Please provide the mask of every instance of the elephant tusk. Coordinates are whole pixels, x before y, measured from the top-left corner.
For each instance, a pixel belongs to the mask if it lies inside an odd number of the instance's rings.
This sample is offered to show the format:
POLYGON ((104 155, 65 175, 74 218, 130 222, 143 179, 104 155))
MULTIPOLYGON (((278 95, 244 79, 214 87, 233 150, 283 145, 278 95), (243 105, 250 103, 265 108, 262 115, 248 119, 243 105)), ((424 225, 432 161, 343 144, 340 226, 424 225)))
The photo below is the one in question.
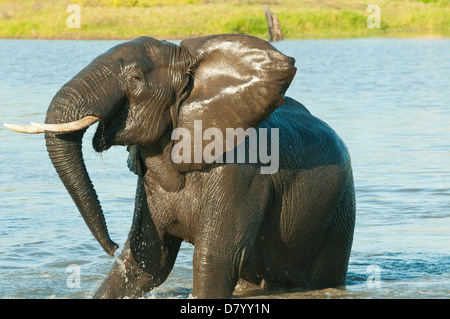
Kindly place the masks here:
POLYGON ((87 116, 79 120, 72 122, 60 124, 49 124, 35 123, 31 123, 32 126, 38 128, 42 130, 61 133, 70 132, 81 130, 87 128, 95 123, 100 120, 98 117, 92 116, 87 116))
POLYGON ((3 123, 4 126, 11 130, 22 133, 33 134, 44 133, 45 131, 46 130, 32 126, 27 126, 11 124, 3 123))

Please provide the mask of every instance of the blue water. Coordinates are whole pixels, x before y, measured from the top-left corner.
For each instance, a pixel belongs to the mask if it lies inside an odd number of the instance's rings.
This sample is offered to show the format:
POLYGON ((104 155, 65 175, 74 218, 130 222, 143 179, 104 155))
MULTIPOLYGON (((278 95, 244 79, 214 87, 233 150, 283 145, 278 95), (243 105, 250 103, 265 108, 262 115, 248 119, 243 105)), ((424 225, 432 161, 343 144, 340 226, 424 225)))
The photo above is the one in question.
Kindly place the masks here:
MULTIPOLYGON (((449 298, 450 291, 450 39, 354 39, 349 40, 307 40, 285 41, 274 44, 285 54, 295 57, 298 72, 287 94, 306 105, 312 113, 326 121, 341 135, 351 151, 356 186, 357 214, 355 234, 346 287, 308 292, 276 292, 272 298, 449 298)), ((25 135, 12 132, 1 126, 0 135, 0 298, 90 298, 115 260, 106 255, 91 235, 52 167, 41 135, 25 135)), ((106 41, 0 40, 0 122, 23 124, 43 121, 49 102, 58 89, 94 58, 120 41, 106 41)), ((87 166, 103 206, 111 237, 123 247, 132 221, 136 178, 126 167, 127 152, 124 148, 116 147, 100 155, 95 153, 90 144, 95 128, 90 128, 85 136, 84 151, 87 166)), ((147 298, 188 298, 192 290, 192 246, 184 243, 172 274, 164 284, 148 294, 147 298)), ((249 291, 238 287, 234 296, 258 297, 259 291, 249 291)))

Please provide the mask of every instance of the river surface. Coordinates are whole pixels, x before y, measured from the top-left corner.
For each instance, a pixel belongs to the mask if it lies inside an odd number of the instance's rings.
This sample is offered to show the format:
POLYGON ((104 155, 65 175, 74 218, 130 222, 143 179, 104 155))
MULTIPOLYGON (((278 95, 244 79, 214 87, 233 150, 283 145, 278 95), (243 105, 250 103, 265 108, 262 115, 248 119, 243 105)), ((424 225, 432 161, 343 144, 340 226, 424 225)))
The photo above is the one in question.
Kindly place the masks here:
MULTIPOLYGON (((282 41, 274 45, 286 54, 295 57, 298 72, 287 94, 303 103, 311 112, 331 125, 345 141, 352 155, 357 201, 357 216, 354 240, 345 287, 304 292, 272 292, 269 296, 260 291, 238 287, 233 297, 258 298, 450 298, 450 39, 353 39, 349 40, 310 40, 282 41)), ((106 255, 91 235, 51 165, 42 135, 26 135, 12 132, 1 126, 0 131, 0 298, 90 298, 114 262, 113 258, 106 255)), ((43 121, 47 107, 56 91, 94 58, 120 41, 106 41, 0 40, 0 122, 24 124, 43 121)), ((84 138, 84 152, 87 166, 103 207, 112 239, 123 247, 132 221, 136 178, 126 167, 127 151, 122 147, 115 147, 100 155, 94 152, 90 144, 95 128, 90 128, 84 138)), ((192 245, 183 243, 174 269, 165 283, 147 294, 145 298, 188 298, 192 296, 192 245)))

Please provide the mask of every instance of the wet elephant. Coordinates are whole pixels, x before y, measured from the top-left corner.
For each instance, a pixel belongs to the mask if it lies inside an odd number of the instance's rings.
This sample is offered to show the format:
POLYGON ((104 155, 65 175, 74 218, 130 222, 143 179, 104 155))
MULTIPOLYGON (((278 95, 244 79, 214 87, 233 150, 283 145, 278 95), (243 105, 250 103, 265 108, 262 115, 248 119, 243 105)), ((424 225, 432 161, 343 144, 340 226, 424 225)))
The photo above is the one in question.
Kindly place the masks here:
POLYGON ((193 295, 199 298, 227 298, 231 296, 239 279, 268 288, 293 288, 314 289, 344 285, 352 242, 355 216, 355 198, 350 155, 344 143, 328 125, 314 116, 300 103, 284 95, 295 74, 294 59, 286 56, 261 39, 242 35, 219 35, 184 40, 178 45, 146 37, 119 44, 95 59, 57 92, 48 109, 45 123, 26 127, 8 125, 11 129, 31 133, 45 132, 47 149, 53 164, 93 235, 108 254, 113 255, 118 246, 110 239, 101 206, 85 166, 81 150, 82 137, 88 126, 99 122, 92 144, 99 153, 115 145, 127 145, 129 152, 128 166, 138 176, 134 216, 129 237, 117 261, 95 295, 99 298, 138 297, 164 282, 173 267, 181 243, 184 239, 195 246, 193 261, 194 276, 193 295), (228 139, 229 130, 236 134, 228 139), (271 164, 266 162, 269 153, 271 164))

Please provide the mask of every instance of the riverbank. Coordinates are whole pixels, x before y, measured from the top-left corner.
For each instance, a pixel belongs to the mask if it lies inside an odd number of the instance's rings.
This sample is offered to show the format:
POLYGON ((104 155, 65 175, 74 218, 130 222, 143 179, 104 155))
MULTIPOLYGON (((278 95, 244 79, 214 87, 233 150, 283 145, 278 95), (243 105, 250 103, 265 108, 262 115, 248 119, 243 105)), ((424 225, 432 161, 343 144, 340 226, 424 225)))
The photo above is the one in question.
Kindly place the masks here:
MULTIPOLYGON (((8 1, 0 0, 0 38, 43 39, 130 39, 144 34, 158 38, 177 39, 221 33, 244 33, 267 39, 268 33, 262 1, 178 0, 161 1, 153 0, 103 0, 99 1, 85 0, 73 1, 49 0, 45 1, 23 0, 8 1), (76 3, 80 11, 66 11, 71 3, 76 3)), ((384 1, 344 0, 337 1, 327 0, 292 0, 280 1, 273 0, 264 2, 279 19, 284 37, 289 39, 376 37, 450 37, 450 0, 414 0, 384 1), (374 11, 367 12, 368 5, 375 2, 379 9, 379 28, 374 23, 372 28, 368 27, 367 21, 370 15, 378 13, 374 11)))

